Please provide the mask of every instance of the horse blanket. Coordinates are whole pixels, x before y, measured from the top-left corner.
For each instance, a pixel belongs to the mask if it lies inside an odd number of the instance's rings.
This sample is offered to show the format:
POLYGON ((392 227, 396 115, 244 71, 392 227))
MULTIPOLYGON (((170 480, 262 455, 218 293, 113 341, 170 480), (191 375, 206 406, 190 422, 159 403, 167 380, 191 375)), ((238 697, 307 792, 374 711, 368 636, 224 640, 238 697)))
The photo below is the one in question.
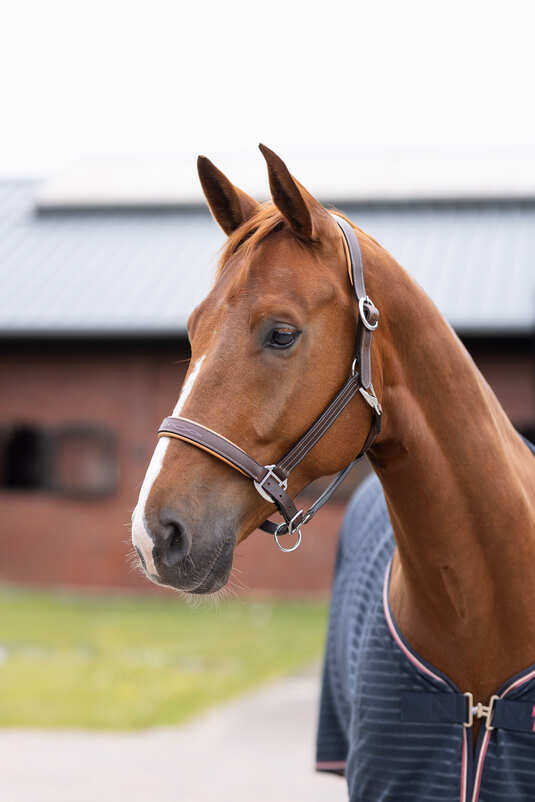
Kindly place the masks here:
POLYGON ((317 744, 317 770, 345 773, 351 802, 527 802, 535 799, 535 664, 505 683, 499 690, 491 721, 495 728, 489 732, 482 723, 475 752, 472 748, 471 730, 462 726, 468 715, 468 699, 450 679, 415 653, 398 629, 390 609, 387 589, 394 544, 393 535, 380 483, 374 475, 363 483, 352 499, 342 529, 337 558, 323 676, 317 744))

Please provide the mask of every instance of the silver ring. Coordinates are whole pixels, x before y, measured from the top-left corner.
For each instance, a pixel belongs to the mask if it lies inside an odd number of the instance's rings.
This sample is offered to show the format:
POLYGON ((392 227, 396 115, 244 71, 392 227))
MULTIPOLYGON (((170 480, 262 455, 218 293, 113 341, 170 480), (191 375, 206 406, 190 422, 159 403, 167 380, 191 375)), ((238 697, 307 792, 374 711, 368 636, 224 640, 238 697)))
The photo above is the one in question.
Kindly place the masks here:
POLYGON ((371 323, 367 320, 364 308, 364 304, 367 303, 374 307, 374 305, 370 298, 367 295, 359 299, 358 305, 359 309, 360 317, 364 325, 369 331, 373 331, 377 329, 378 325, 378 320, 375 321, 375 323, 371 323))
POLYGON ((301 508, 293 517, 291 521, 286 524, 286 522, 281 522, 277 527, 274 533, 274 537, 276 544, 281 551, 288 553, 295 551, 299 546, 302 539, 301 526, 303 525, 303 521, 294 528, 294 520, 304 513, 301 508), (280 544, 278 537, 279 532, 283 527, 287 527, 287 534, 292 534, 297 530, 298 537, 296 542, 293 546, 286 548, 280 544))
MULTIPOLYGON (((277 526, 276 532, 275 530, 274 535, 274 539, 277 546, 281 551, 286 553, 290 553, 294 551, 300 546, 302 538, 301 527, 298 525, 297 530, 298 537, 296 542, 291 547, 287 548, 282 545, 281 544, 278 538, 278 531, 286 524, 282 523, 277 526)), ((288 533, 289 534, 293 533, 293 530, 290 529, 288 533)))

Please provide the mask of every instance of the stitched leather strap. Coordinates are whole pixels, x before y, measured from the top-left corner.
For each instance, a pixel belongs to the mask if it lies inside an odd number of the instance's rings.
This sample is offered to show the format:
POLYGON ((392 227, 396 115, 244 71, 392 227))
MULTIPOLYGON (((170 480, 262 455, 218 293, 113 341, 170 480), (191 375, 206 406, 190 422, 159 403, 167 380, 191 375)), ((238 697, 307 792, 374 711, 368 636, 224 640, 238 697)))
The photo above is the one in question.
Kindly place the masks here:
POLYGON ((304 522, 308 522, 330 497, 349 472, 351 468, 370 448, 379 432, 382 411, 373 389, 371 371, 371 348, 373 332, 377 325, 379 312, 366 294, 361 251, 357 236, 351 225, 342 218, 334 216, 347 246, 351 279, 357 300, 359 313, 354 363, 350 377, 327 407, 277 465, 262 466, 235 444, 207 427, 186 418, 169 416, 163 420, 157 435, 176 438, 200 448, 218 458, 254 481, 258 491, 274 502, 284 518, 285 523, 278 525, 270 521, 263 522, 262 529, 276 535, 296 531, 304 522), (297 467, 333 424, 358 391, 372 410, 372 422, 366 440, 358 457, 340 472, 306 513, 297 509, 294 502, 286 491, 286 480, 291 471, 297 467))
POLYGON ((201 424, 182 417, 170 417, 164 419, 158 431, 158 437, 167 436, 187 442, 204 450, 228 464, 262 486, 264 490, 271 498, 276 505, 287 522, 294 521, 294 526, 298 526, 302 521, 292 499, 286 492, 284 484, 286 476, 276 465, 271 470, 259 464, 236 445, 227 439, 201 424))
POLYGON ((292 449, 279 461, 278 466, 283 470, 285 474, 289 474, 307 455, 325 434, 359 390, 360 382, 360 377, 356 374, 351 376, 324 411, 309 428, 292 449))
POLYGON ((357 236, 352 226, 343 218, 335 216, 336 221, 345 239, 350 257, 351 274, 354 291, 359 303, 359 323, 357 331, 356 356, 358 361, 362 386, 367 390, 371 385, 372 378, 371 363, 371 348, 374 328, 370 329, 366 325, 377 326, 379 316, 379 312, 366 293, 361 250, 357 236), (362 314, 360 307, 362 301, 362 314))
POLYGON ((288 534, 290 520, 294 529, 304 522, 309 522, 322 506, 327 502, 355 464, 363 457, 375 439, 380 430, 380 411, 372 407, 373 419, 368 435, 359 455, 347 466, 341 470, 307 512, 299 511, 281 483, 285 481, 290 472, 299 464, 335 421, 341 412, 360 389, 359 377, 357 373, 351 377, 329 405, 297 443, 271 470, 259 464, 238 446, 207 427, 183 417, 166 417, 158 429, 158 436, 167 436, 185 441, 202 449, 225 462, 259 484, 272 499, 285 519, 284 526, 267 520, 259 528, 269 533, 288 534))
POLYGON ((181 416, 175 417, 169 416, 164 419, 158 431, 159 436, 165 435, 174 437, 191 443, 226 462, 254 481, 261 482, 266 472, 265 468, 250 457, 239 447, 226 438, 201 424, 181 416))
MULTIPOLYGON (((305 513, 303 517, 303 524, 308 523, 321 508, 326 504, 354 466, 363 458, 375 440, 380 431, 381 425, 381 417, 380 406, 377 405, 378 408, 372 407, 373 418, 372 423, 365 442, 357 457, 338 473, 318 498, 305 513)), ((287 525, 278 525, 268 520, 258 528, 271 534, 277 533, 280 536, 290 533, 287 525)))

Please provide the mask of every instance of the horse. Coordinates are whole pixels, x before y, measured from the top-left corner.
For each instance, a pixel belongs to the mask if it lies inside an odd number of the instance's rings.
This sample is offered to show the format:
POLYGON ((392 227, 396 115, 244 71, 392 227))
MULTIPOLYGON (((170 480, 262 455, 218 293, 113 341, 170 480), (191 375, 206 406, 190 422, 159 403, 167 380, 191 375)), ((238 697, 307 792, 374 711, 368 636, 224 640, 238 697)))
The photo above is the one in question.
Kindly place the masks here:
POLYGON ((165 420, 133 514, 132 541, 149 579, 196 595, 218 591, 229 579, 235 548, 260 525, 276 536, 299 537, 309 514, 295 508, 293 498, 314 479, 346 470, 364 450, 374 472, 351 503, 340 541, 324 671, 318 745, 318 769, 346 773, 351 802, 399 800, 492 802, 535 799, 535 665, 535 462, 531 447, 517 432, 457 336, 420 286, 377 241, 335 210, 327 209, 297 180, 274 152, 262 145, 273 200, 260 204, 236 186, 205 157, 198 157, 199 176, 211 213, 227 236, 212 290, 188 319, 192 359, 172 416, 165 420), (276 505, 285 518, 281 525, 265 521, 276 505))

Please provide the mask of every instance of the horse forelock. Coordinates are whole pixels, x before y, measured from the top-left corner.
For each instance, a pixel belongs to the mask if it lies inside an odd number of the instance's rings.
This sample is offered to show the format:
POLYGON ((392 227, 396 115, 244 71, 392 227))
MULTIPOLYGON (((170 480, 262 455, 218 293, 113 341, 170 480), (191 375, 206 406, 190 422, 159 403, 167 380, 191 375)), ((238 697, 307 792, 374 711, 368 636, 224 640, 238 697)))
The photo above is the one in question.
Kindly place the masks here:
MULTIPOLYGON (((232 257, 239 251, 246 261, 249 261, 257 246, 271 234, 285 226, 297 243, 305 245, 304 241, 292 232, 284 217, 275 204, 270 201, 258 206, 258 210, 233 232, 228 237, 223 247, 218 263, 216 278, 221 276, 232 257)), ((341 211, 333 207, 327 210, 333 214, 342 218, 352 225, 362 238, 366 239, 380 247, 380 243, 373 237, 356 225, 341 211)), ((336 232, 335 226, 332 232, 336 232)))
MULTIPOLYGON (((273 202, 266 202, 260 206, 258 210, 240 226, 230 234, 222 250, 218 264, 216 280, 224 274, 227 266, 234 256, 239 252, 245 264, 249 264, 252 256, 259 244, 271 234, 287 225, 284 217, 273 202)), ((297 242, 298 238, 293 235, 297 242)))

